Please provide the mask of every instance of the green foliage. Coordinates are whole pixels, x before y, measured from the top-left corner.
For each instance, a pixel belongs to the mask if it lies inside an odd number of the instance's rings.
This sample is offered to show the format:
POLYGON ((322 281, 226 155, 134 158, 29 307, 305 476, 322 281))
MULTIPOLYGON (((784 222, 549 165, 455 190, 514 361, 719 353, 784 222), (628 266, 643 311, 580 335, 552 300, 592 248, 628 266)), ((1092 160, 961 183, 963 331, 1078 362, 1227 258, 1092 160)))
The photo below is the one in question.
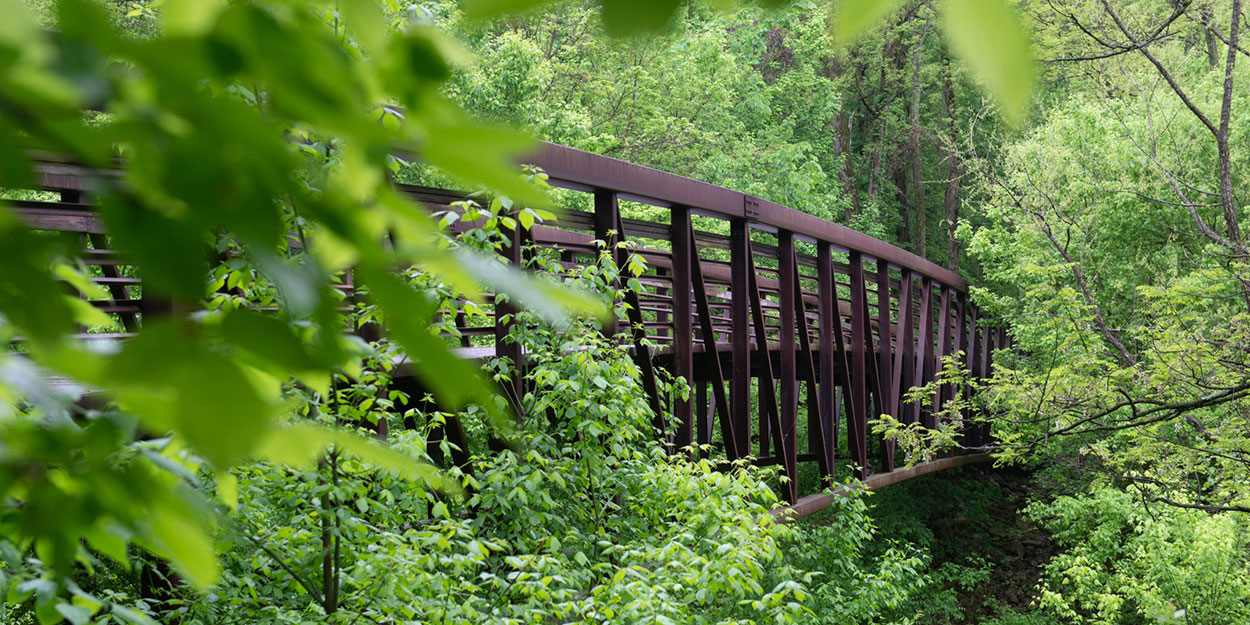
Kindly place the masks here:
POLYGON ((833 10, 831 31, 835 42, 845 45, 889 15, 898 7, 899 1, 888 1, 876 2, 869 0, 844 0, 830 4, 833 10))
POLYGON ((1018 15, 1004 2, 997 0, 946 0, 943 16, 943 27, 954 49, 972 68, 977 77, 999 101, 1007 118, 1018 125, 1031 105, 1035 75, 1032 45, 1018 15))
MULTIPOLYGON (((384 174, 395 150, 407 150, 467 183, 490 186, 538 206, 545 202, 542 192, 512 169, 512 158, 532 144, 520 133, 479 126, 439 93, 462 54, 448 37, 415 21, 401 20, 390 29, 387 14, 372 2, 231 4, 172 1, 160 6, 161 31, 137 36, 123 25, 153 14, 145 10, 120 20, 96 3, 65 0, 46 7, 58 31, 41 30, 33 10, 15 0, 3 4, 7 25, 0 29, 0 127, 4 185, 22 188, 33 184, 28 149, 117 173, 94 176, 91 189, 114 248, 135 262, 147 302, 168 299, 173 315, 147 314, 138 336, 103 351, 66 338, 82 323, 100 323, 99 314, 65 293, 60 281, 83 284, 70 268, 80 266, 77 240, 33 234, 6 208, 0 210, 0 336, 23 336, 22 353, 0 355, 5 403, 0 428, 0 533, 12 590, 11 601, 23 604, 32 593, 39 622, 84 618, 67 598, 78 590, 70 572, 99 564, 94 549, 125 566, 130 543, 170 560, 181 579, 203 589, 219 579, 211 538, 219 523, 195 488, 201 472, 223 473, 259 456, 304 464, 330 446, 411 478, 442 482, 416 459, 299 419, 299 413, 316 412, 333 376, 359 377, 368 348, 346 334, 335 284, 348 266, 356 266, 359 290, 375 298, 409 351, 421 354, 415 369, 449 406, 475 401, 490 415, 503 414, 483 378, 428 332, 433 309, 393 268, 417 264, 457 293, 475 297, 479 278, 501 291, 577 314, 601 314, 601 302, 516 279, 494 262, 469 262, 447 250, 427 214, 397 195, 384 174), (216 297, 215 290, 244 282, 258 299, 216 297), (75 402, 87 387, 108 408, 95 411, 75 402), (197 305, 208 306, 202 314, 184 314, 197 305), (277 307, 269 317, 250 310, 277 307)), ((230 501, 235 488, 218 493, 230 501)))
POLYGON ((887 619, 891 622, 910 623, 903 606, 929 583, 922 571, 927 562, 924 554, 912 545, 896 542, 877 530, 868 514, 867 494, 861 493, 836 498, 831 509, 810 521, 805 521, 785 549, 787 566, 802 570, 820 571, 820 583, 811 590, 812 598, 808 606, 812 616, 802 622, 823 623, 869 623, 887 619))
MULTIPOLYGON (((1013 7, 1001 0, 947 0, 940 5, 943 28, 952 48, 971 67, 978 78, 998 100, 1007 119, 1016 125, 1021 122, 1031 103, 1035 78, 1032 46, 1025 28, 1013 7)), ((833 38, 841 45, 846 45, 891 14, 900 3, 896 1, 839 0, 833 4, 833 38)))
POLYGON ((895 442, 905 455, 907 468, 918 462, 927 462, 942 454, 961 447, 964 430, 990 421, 979 398, 986 385, 983 381, 973 378, 967 370, 965 353, 961 350, 942 358, 942 368, 929 384, 908 389, 904 397, 904 405, 919 404, 931 414, 937 427, 929 428, 918 422, 903 423, 895 416, 884 414, 868 421, 873 433, 895 442), (944 399, 938 408, 939 393, 944 399))
POLYGON ((1241 623, 1247 619, 1247 598, 1250 594, 1250 568, 1246 560, 1246 529, 1241 517, 1178 509, 1144 510, 1132 495, 1101 485, 1084 494, 1033 505, 1029 513, 1047 526, 1066 550, 1046 565, 1046 576, 1041 584, 1040 605, 1055 616, 1071 623, 1241 623))

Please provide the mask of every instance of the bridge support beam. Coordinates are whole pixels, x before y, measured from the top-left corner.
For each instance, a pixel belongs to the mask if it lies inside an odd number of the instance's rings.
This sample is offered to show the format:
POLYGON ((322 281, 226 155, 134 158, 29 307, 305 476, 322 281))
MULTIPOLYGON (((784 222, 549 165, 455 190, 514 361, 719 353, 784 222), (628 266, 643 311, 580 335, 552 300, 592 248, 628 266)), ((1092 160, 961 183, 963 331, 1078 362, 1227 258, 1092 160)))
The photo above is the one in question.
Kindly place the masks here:
MULTIPOLYGON (((932 381, 934 373, 933 355, 934 351, 933 310, 933 282, 926 277, 921 280, 921 288, 919 334, 915 366, 915 386, 924 387, 932 381)), ((912 406, 914 421, 920 421, 925 427, 932 428, 936 425, 928 406, 923 406, 921 401, 917 401, 912 406)))
MULTIPOLYGON (((877 308, 878 344, 878 356, 876 370, 878 397, 876 412, 898 417, 893 407, 897 404, 896 389, 892 381, 893 357, 893 343, 891 327, 891 298, 889 265, 883 261, 877 260, 877 281, 878 297, 877 308)), ((883 438, 881 439, 882 471, 887 472, 894 470, 895 441, 883 438)))
MULTIPOLYGON (((772 447, 780 452, 784 445, 781 438, 781 419, 777 391, 777 374, 773 368, 768 331, 763 309, 763 299, 758 284, 758 270, 754 262, 754 254, 749 252, 747 265, 748 290, 744 294, 750 300, 751 318, 757 352, 761 355, 757 380, 758 439, 760 457, 770 456, 770 440, 774 441, 772 447)), ((748 252, 752 251, 747 241, 748 252)))
POLYGON ((895 390, 890 408, 890 414, 903 423, 911 423, 915 421, 910 408, 903 403, 902 396, 912 385, 914 374, 915 345, 914 330, 913 273, 905 268, 901 271, 895 356, 892 379, 895 390))
POLYGON ((817 450, 823 460, 822 474, 826 484, 836 482, 835 461, 838 393, 835 372, 835 351, 842 342, 841 320, 836 307, 837 300, 829 244, 820 242, 817 251, 817 287, 819 326, 819 402, 823 447, 817 450))
MULTIPOLYGON (((674 206, 671 214, 672 260, 672 289, 674 374, 684 378, 691 387, 691 399, 694 393, 694 377, 692 345, 692 293, 691 260, 694 249, 690 213, 686 206, 674 206)), ((694 442, 694 422, 690 398, 686 399, 676 398, 673 405, 674 416, 678 426, 673 443, 677 449, 686 448, 694 442)))
POLYGON ((797 420, 798 384, 796 346, 796 293, 797 274, 793 234, 782 230, 778 234, 780 318, 779 322, 780 366, 778 373, 781 388, 780 401, 779 445, 775 453, 782 459, 783 474, 787 478, 782 488, 785 499, 793 504, 798 499, 797 488, 796 424, 797 420))
POLYGON ((855 476, 861 479, 866 478, 868 470, 866 430, 868 403, 867 336, 869 329, 867 299, 864 284, 863 261, 862 254, 857 251, 851 251, 849 264, 851 311, 851 367, 849 373, 851 408, 848 414, 848 441, 852 463, 856 465, 855 476))
POLYGON ((736 440, 726 442, 726 447, 734 446, 735 452, 731 460, 749 455, 750 399, 750 383, 751 371, 748 321, 749 317, 749 274, 751 266, 751 255, 748 222, 744 219, 733 219, 731 223, 730 245, 731 265, 731 365, 732 374, 730 410, 736 440))
MULTIPOLYGON (((931 473, 964 465, 992 461, 992 455, 987 453, 965 455, 939 459, 914 465, 909 468, 874 474, 864 479, 860 488, 871 491, 931 473)), ((805 496, 793 505, 769 511, 770 520, 777 523, 789 523, 829 507, 837 497, 847 496, 856 486, 836 488, 832 494, 816 494, 805 496)))

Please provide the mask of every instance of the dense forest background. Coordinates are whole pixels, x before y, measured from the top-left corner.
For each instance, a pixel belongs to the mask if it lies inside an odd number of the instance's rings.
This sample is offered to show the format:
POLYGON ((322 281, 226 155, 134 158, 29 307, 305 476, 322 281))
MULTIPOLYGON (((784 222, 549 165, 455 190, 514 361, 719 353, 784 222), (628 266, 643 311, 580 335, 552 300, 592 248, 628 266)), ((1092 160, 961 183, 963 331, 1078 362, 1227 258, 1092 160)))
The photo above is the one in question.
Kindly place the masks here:
MULTIPOLYGON (((1241 222, 1250 149, 1243 126, 1250 75, 1242 0, 1022 0, 1008 3, 1032 41, 1036 80, 1022 115, 1000 107, 1002 94, 952 50, 942 0, 902 1, 856 39, 833 43, 839 11, 862 2, 727 7, 689 1, 657 32, 609 37, 620 2, 553 2, 531 12, 469 20, 461 4, 233 2, 230 9, 188 10, 186 2, 11 2, 13 11, 34 17, 0 26, 0 132, 106 163, 118 146, 136 165, 128 175, 151 193, 115 189, 105 219, 157 214, 144 241, 116 241, 138 255, 146 279, 207 313, 154 327, 117 357, 67 351, 53 339, 65 326, 109 323, 52 305, 31 315, 30 295, 49 265, 5 256, 0 337, 34 336, 23 348, 39 364, 117 393, 107 411, 75 409, 74 399, 50 393, 8 351, 0 362, 0 622, 39 623, 1243 623, 1250 619, 1250 255, 1241 222), (509 447, 497 444, 501 402, 476 390, 516 371, 497 361, 485 374, 456 368, 452 408, 391 388, 392 362, 406 350, 431 349, 429 330, 473 289, 454 270, 455 251, 493 252, 513 198, 543 196, 505 174, 507 155, 527 146, 504 128, 737 189, 848 225, 962 273, 975 285, 974 300, 1006 326, 1015 341, 978 397, 993 416, 999 463, 850 497, 793 527, 756 523, 776 499, 770 470, 718 471, 714 462, 670 455, 657 443, 632 359, 598 331, 595 302, 620 302, 619 269, 610 262, 558 280, 596 296, 546 295, 586 315, 574 324, 526 311, 513 336, 537 363, 513 409, 556 416, 525 421, 509 447), (484 226, 456 241, 408 215, 370 165, 389 164, 400 179, 448 181, 504 194, 463 206, 484 226), (338 319, 327 286, 351 258, 372 297, 338 319), (246 313, 260 303, 290 306, 292 292, 310 294, 304 314, 276 325, 246 313), (237 390, 224 410, 169 372, 186 370, 237 390), (302 228, 335 244, 273 253, 277 233, 302 228), (497 452, 466 458, 438 433, 461 421, 478 448, 497 452), (345 329, 386 322, 398 329, 370 343, 333 339, 345 329), (397 138, 425 148, 426 164, 387 160, 397 138), (369 238, 383 226, 414 235, 385 252, 369 238), (161 412, 145 388, 167 389, 183 413, 161 412), (209 247, 230 261, 207 265, 181 248, 209 247), (216 216, 220 199, 268 208, 216 216), (235 437, 194 428, 195 418, 237 428, 235 437), (44 45, 39 26, 62 30, 70 42, 44 45), (387 448, 348 432, 392 432, 387 448), (187 212, 150 208, 175 198, 187 212)), ((0 219, 0 242, 51 263, 60 281, 90 275, 50 243, 0 219)), ((0 142, 7 199, 26 199, 8 141, 0 142)))
POLYGON ((1246 342, 1245 251, 1239 220, 1246 191, 1240 172, 1248 155, 1238 122, 1246 107, 1247 54, 1238 39, 1245 17, 1240 2, 1025 2, 1018 7, 1034 44, 1039 73, 1033 105, 1022 123, 1006 123, 965 65, 952 57, 933 2, 905 2, 871 33, 846 46, 830 46, 826 6, 800 2, 778 10, 709 11, 696 5, 683 7, 669 34, 621 42, 605 38, 590 7, 575 4, 488 26, 461 24, 452 10, 434 10, 435 19, 465 40, 484 61, 453 82, 453 92, 470 110, 529 129, 538 136, 743 190, 849 225, 960 271, 978 286, 979 302, 1010 322, 1018 356, 1004 363, 991 390, 994 405, 1012 421, 998 430, 1007 456, 1043 467, 1028 517, 1052 533, 1059 552, 1043 565, 1032 605, 1061 622, 1238 622, 1246 618, 1246 342))
POLYGON ((831 46, 826 5, 800 2, 775 10, 758 8, 723 13, 698 4, 683 6, 680 17, 667 34, 621 40, 606 36, 593 6, 561 4, 538 15, 485 25, 462 21, 453 3, 425 5, 432 20, 459 36, 482 60, 452 81, 451 94, 472 112, 528 130, 541 138, 738 189, 854 227, 958 269, 963 247, 953 235, 972 187, 965 186, 967 158, 993 157, 1000 125, 988 101, 942 44, 934 8, 926 3, 907 7, 887 28, 838 51, 831 46))

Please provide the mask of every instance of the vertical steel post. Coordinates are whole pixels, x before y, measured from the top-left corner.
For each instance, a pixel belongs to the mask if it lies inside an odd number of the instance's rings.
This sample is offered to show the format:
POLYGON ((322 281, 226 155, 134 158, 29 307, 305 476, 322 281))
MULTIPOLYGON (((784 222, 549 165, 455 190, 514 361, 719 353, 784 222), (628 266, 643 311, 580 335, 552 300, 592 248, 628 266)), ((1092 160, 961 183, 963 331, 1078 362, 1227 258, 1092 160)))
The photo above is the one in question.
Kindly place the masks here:
POLYGON ((895 359, 893 365, 892 380, 895 391, 892 397, 891 414, 902 423, 914 422, 910 406, 903 406, 902 397, 912 385, 914 371, 915 347, 914 329, 913 276, 909 269, 902 269, 900 273, 900 287, 896 341, 895 359))
POLYGON ((780 298, 780 327, 779 331, 780 355, 780 428, 781 445, 777 450, 787 479, 783 489, 785 498, 792 503, 797 502, 797 467, 796 432, 798 389, 796 345, 796 294, 797 272, 795 260, 793 233, 782 229, 777 235, 778 239, 780 298))
MULTIPOLYGON (((943 358, 949 354, 949 345, 951 334, 951 288, 944 284, 939 285, 940 296, 937 346, 935 353, 935 362, 934 375, 939 377, 944 366, 943 358)), ((937 415, 943 408, 943 400, 947 392, 945 384, 941 384, 933 396, 933 423, 932 427, 936 427, 937 415)))
MULTIPOLYGON (((970 304, 969 309, 969 323, 966 336, 965 366, 968 372, 969 382, 979 381, 980 377, 979 365, 977 353, 979 338, 978 330, 979 310, 970 304)), ((971 427, 965 426, 965 436, 970 438, 971 443, 978 446, 982 444, 980 427, 971 427)), ((965 391, 965 400, 972 400, 972 389, 968 387, 965 391)), ((971 419, 979 415, 969 414, 964 418, 971 419)))
POLYGON ((754 254, 748 240, 748 296, 750 300, 751 320, 755 333, 756 349, 759 354, 757 406, 759 417, 758 443, 761 457, 768 456, 770 438, 774 440, 775 446, 779 451, 782 447, 780 421, 776 384, 777 376, 773 370, 770 344, 768 339, 766 322, 763 312, 763 299, 759 290, 757 270, 754 261, 754 254))
MULTIPOLYGON (((619 206, 616 194, 607 190, 595 190, 593 194, 594 204, 594 214, 595 238, 605 243, 607 253, 613 258, 617 260, 618 269, 623 269, 617 244, 621 239, 623 233, 616 231, 619 214, 619 206)), ((610 336, 614 336, 618 333, 621 320, 613 316, 610 326, 604 328, 604 333, 610 336)), ((591 261, 597 263, 598 259, 591 261)))
POLYGON ((817 264, 819 316, 819 365, 820 377, 819 398, 824 444, 821 452, 828 470, 826 477, 830 483, 836 480, 834 468, 836 443, 835 433, 837 414, 837 388, 835 374, 835 351, 842 340, 836 340, 834 336, 841 337, 841 322, 836 307, 836 294, 829 243, 819 242, 817 253, 817 264))
MULTIPOLYGON (((934 345, 933 314, 933 303, 932 299, 933 283, 929 277, 921 277, 921 288, 918 348, 915 364, 915 386, 924 387, 932 381, 934 373, 933 365, 934 345)), ((921 422, 926 427, 934 427, 928 407, 922 405, 924 401, 918 401, 912 404, 913 421, 921 422)))
POLYGON ((739 438, 736 432, 732 416, 728 410, 728 403, 725 392, 725 377, 722 368, 715 330, 712 325, 707 287, 703 275, 696 248, 692 247, 690 257, 693 291, 699 323, 705 361, 712 375, 711 384, 713 393, 710 399, 709 411, 719 416, 721 431, 727 457, 732 461, 741 457, 736 442, 739 438))
MULTIPOLYGON (((953 315, 951 337, 952 344, 947 353, 952 356, 964 349, 964 342, 966 330, 966 296, 962 293, 957 292, 952 295, 952 311, 953 315)), ((956 402, 957 389, 953 386, 949 386, 945 391, 946 402, 956 402)), ((958 420, 962 420, 963 415, 959 413, 954 417, 958 420)))
MULTIPOLYGON (((674 206, 671 213, 672 263, 672 302, 674 374, 685 379, 692 389, 694 385, 691 305, 692 283, 690 268, 693 247, 691 222, 688 206, 674 206)), ((694 422, 690 400, 677 398, 674 404, 674 418, 678 424, 674 444, 679 450, 694 443, 694 422)))
POLYGON ((749 225, 745 219, 736 219, 731 222, 730 248, 731 258, 731 365, 732 376, 730 410, 737 439, 733 442, 739 457, 749 455, 750 399, 750 376, 751 370, 749 336, 749 274, 751 265, 749 234, 749 225))
POLYGON ((708 382, 700 381, 693 384, 694 388, 697 389, 697 412, 696 416, 697 432, 697 444, 701 446, 710 444, 711 439, 713 407, 709 405, 708 382))
POLYGON ((868 314, 867 299, 865 290, 862 253, 852 250, 849 255, 850 265, 851 331, 852 355, 849 376, 851 395, 851 410, 848 416, 848 442, 851 452, 851 458, 856 467, 855 475, 863 480, 867 475, 867 457, 866 434, 868 385, 867 384, 867 338, 866 333, 868 314))
MULTIPOLYGON (((878 334, 878 356, 876 370, 877 375, 878 397, 877 413, 887 413, 896 419, 898 415, 891 411, 897 403, 896 390, 892 383, 893 340, 891 334, 891 320, 892 304, 890 291, 889 266, 885 261, 877 259, 877 276, 878 298, 877 306, 878 334)), ((895 441, 882 438, 881 442, 882 464, 882 472, 892 471, 894 467, 895 441)))
MULTIPOLYGON (((497 293, 494 297, 494 314, 495 356, 509 359, 514 365, 513 377, 506 386, 505 390, 513 395, 510 399, 517 408, 515 412, 517 417, 521 414, 519 409, 521 400, 524 395, 524 378, 525 362, 520 343, 509 342, 507 338, 514 324, 511 318, 520 310, 504 296, 497 293)), ((500 252, 513 267, 521 267, 521 249, 524 239, 518 222, 517 227, 512 229, 501 227, 507 244, 500 252)))

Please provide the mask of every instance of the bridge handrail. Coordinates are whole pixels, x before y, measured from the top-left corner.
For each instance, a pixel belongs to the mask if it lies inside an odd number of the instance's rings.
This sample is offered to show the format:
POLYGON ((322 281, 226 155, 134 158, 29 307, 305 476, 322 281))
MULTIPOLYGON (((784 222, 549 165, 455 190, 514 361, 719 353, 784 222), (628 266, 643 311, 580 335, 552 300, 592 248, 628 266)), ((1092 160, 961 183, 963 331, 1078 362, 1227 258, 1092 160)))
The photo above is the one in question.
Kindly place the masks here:
MULTIPOLYGON (((503 229, 507 240, 498 252, 518 268, 539 253, 566 267, 600 260, 595 240, 607 241, 618 266, 630 253, 616 242, 662 241, 658 247, 634 247, 648 262, 646 271, 624 291, 626 318, 606 330, 630 340, 656 426, 672 449, 705 449, 714 443, 716 424, 727 460, 780 465, 788 479, 781 494, 799 514, 819 500, 800 501, 797 490, 798 462, 816 461, 822 485, 835 483, 840 419, 845 417, 846 446, 854 473, 870 487, 918 474, 920 469, 895 469, 895 442, 878 437, 868 428, 872 415, 891 414, 904 423, 936 428, 940 419, 954 419, 942 409, 967 390, 944 384, 921 402, 904 402, 905 390, 938 382, 944 358, 963 352, 963 363, 974 378, 986 378, 993 369, 993 351, 1010 343, 1002 328, 988 323, 968 297, 968 284, 956 274, 907 251, 848 228, 745 193, 569 147, 545 143, 526 162, 544 169, 552 185, 592 194, 593 211, 572 211, 555 224, 503 229), (643 202, 669 210, 669 223, 624 218, 621 200, 643 202), (693 392, 684 398, 661 394, 659 368, 689 381, 693 392), (802 391, 807 394, 807 447, 800 453, 797 420, 802 391), (728 235, 697 229, 692 214, 728 223, 728 235), (869 460, 869 437, 880 443, 879 472, 869 460), (751 231, 775 233, 776 243, 756 240, 751 231), (816 245, 814 251, 796 249, 796 240, 816 245), (846 263, 833 260, 845 252, 846 263)), ((38 158, 36 187, 60 192, 59 201, 9 201, 34 229, 77 232, 85 236, 83 255, 103 273, 91 279, 107 286, 109 298, 89 302, 104 312, 118 315, 127 336, 138 330, 142 315, 161 312, 166 302, 132 295, 127 289, 142 283, 118 270, 131 263, 112 249, 91 200, 92 177, 121 175, 120 167, 101 172, 48 157, 38 158)), ((519 343, 508 340, 514 309, 506 299, 497 299, 488 325, 456 318, 456 336, 464 349, 509 358, 522 372, 528 363, 519 343)), ((400 192, 433 210, 453 210, 463 192, 398 184, 400 192)), ((989 439, 987 423, 959 419, 959 426, 975 449, 989 439)), ((448 434, 465 456, 467 441, 452 427, 448 434)), ((510 380, 514 396, 524 396, 523 374, 510 380)))
POLYGON ((588 191, 601 190, 616 192, 621 199, 632 200, 663 207, 686 206, 694 212, 724 218, 746 219, 753 227, 771 230, 785 230, 811 242, 824 242, 846 251, 857 251, 867 256, 933 279, 962 293, 967 293, 968 283, 956 273, 906 250, 846 227, 771 201, 748 194, 637 164, 553 143, 543 142, 537 153, 525 159, 527 163, 543 168, 552 185, 588 191))

